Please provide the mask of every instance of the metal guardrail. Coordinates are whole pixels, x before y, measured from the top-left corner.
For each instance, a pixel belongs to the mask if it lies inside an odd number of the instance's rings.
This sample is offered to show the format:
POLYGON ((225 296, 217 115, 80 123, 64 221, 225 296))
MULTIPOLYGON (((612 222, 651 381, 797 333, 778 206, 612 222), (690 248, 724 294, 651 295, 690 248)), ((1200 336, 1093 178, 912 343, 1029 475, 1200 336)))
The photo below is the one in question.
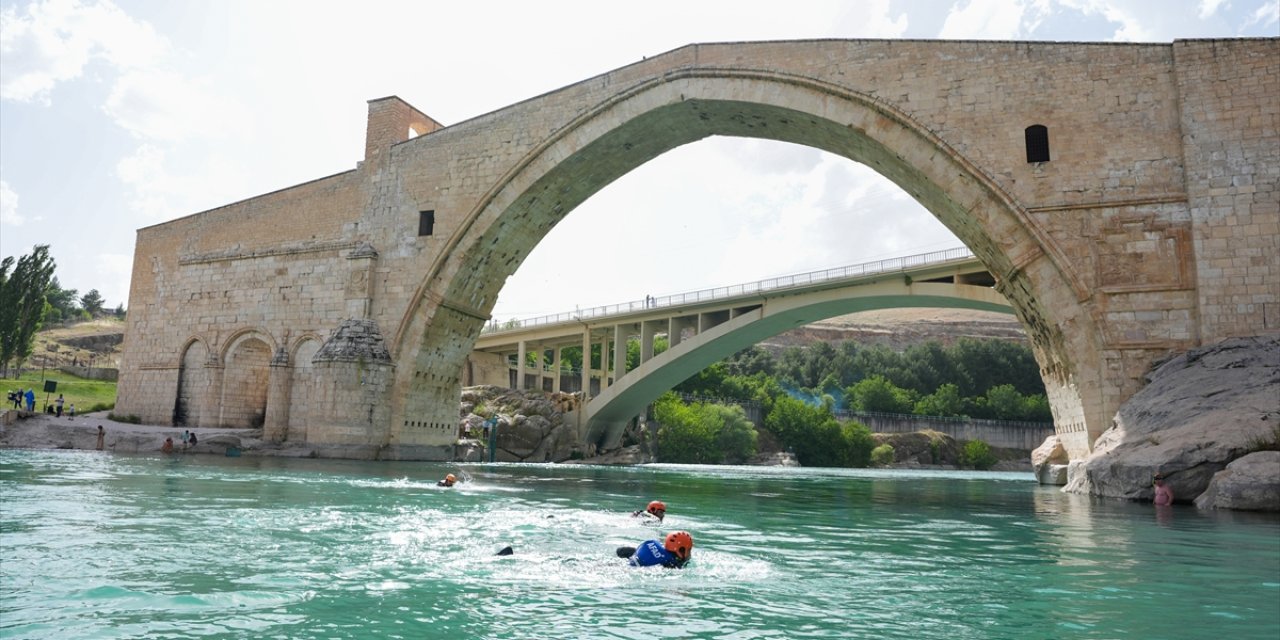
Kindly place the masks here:
POLYGON ((830 282, 885 273, 902 272, 914 268, 973 258, 974 254, 965 246, 946 250, 868 262, 818 271, 782 276, 735 285, 648 298, 644 300, 632 301, 525 319, 515 319, 500 323, 495 320, 485 325, 481 334, 489 334, 520 330, 541 326, 579 321, 583 319, 596 318, 711 301, 771 291, 779 291, 830 282))

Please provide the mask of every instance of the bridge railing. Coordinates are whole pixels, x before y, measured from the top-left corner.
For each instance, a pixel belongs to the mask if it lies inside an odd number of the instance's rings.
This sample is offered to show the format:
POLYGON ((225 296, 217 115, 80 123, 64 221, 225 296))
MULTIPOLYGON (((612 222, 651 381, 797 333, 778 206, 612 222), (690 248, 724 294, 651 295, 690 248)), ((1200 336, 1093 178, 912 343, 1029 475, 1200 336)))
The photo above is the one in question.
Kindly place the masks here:
POLYGON ((497 333, 635 312, 718 300, 771 291, 777 291, 885 273, 901 272, 915 268, 975 257, 966 246, 934 252, 879 260, 847 266, 771 278, 745 283, 656 297, 525 319, 514 319, 499 323, 496 319, 485 325, 481 333, 497 333))

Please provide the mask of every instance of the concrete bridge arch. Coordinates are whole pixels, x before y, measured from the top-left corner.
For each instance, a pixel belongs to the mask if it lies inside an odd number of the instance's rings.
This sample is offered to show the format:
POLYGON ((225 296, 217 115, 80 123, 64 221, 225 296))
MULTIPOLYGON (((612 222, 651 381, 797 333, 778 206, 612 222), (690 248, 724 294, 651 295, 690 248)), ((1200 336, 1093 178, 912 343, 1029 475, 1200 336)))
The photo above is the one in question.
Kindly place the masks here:
MULTIPOLYGON (((505 280, 554 225, 588 197, 622 175, 669 150, 714 135, 764 138, 812 146, 867 165, 889 178, 921 202, 981 258, 1027 328, 1060 424, 1070 425, 1064 432, 1085 434, 1085 406, 1101 407, 1100 386, 1080 364, 1090 362, 1092 346, 1099 342, 1094 325, 1074 294, 1083 289, 1021 206, 960 153, 904 113, 874 97, 807 78, 760 70, 695 68, 673 70, 654 75, 592 107, 536 147, 495 184, 466 216, 425 275, 392 343, 400 371, 423 371, 445 353, 457 353, 457 341, 478 333, 505 280), (462 330, 454 334, 426 330, 444 324, 462 330), (1069 338, 1058 329, 1065 324, 1075 329, 1069 338)), ((442 398, 412 391, 397 394, 393 414, 413 415, 429 411, 442 398)), ((1009 125, 1010 134, 1021 135, 1028 122, 1009 125)))

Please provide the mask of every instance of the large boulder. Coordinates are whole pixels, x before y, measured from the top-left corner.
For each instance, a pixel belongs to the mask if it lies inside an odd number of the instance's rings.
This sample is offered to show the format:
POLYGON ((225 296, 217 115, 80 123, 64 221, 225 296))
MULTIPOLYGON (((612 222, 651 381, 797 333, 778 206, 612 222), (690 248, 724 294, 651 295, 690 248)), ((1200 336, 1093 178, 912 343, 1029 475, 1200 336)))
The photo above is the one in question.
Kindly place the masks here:
POLYGON ((1147 377, 1148 384, 1132 396, 1116 414, 1113 426, 1099 437, 1090 456, 1070 463, 1065 491, 1147 501, 1154 495, 1151 480, 1155 472, 1162 472, 1179 502, 1190 502, 1206 490, 1213 476, 1233 461, 1259 449, 1278 437, 1280 416, 1280 335, 1229 339, 1208 347, 1187 351, 1153 368, 1147 377))
POLYGON ((1051 435, 1040 446, 1031 452, 1031 462, 1034 474, 1040 484, 1064 486, 1067 481, 1067 470, 1069 462, 1069 457, 1064 447, 1056 435, 1051 435))
MULTIPOLYGON (((487 425, 497 428, 495 460, 505 462, 562 462, 582 455, 576 427, 564 423, 561 409, 577 405, 567 394, 511 389, 485 385, 463 389, 460 422, 462 433, 482 439, 487 425)), ((467 449, 464 455, 474 458, 474 451, 467 449)))
POLYGON ((1223 470, 1214 475, 1207 489, 1195 499, 1196 507, 1204 509, 1227 509, 1261 511, 1280 511, 1280 451, 1262 451, 1247 455, 1232 462, 1223 470))

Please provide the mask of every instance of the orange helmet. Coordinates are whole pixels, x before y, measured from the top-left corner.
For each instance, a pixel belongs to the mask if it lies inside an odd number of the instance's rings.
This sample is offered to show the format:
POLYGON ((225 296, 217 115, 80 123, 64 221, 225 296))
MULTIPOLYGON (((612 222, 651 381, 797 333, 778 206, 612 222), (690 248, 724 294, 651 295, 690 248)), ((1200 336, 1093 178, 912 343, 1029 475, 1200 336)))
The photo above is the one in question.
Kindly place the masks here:
POLYGON ((446 481, 451 483, 456 481, 456 478, 454 474, 448 474, 444 477, 446 481))
POLYGON ((665 513, 666 507, 664 503, 660 501, 655 500, 650 502, 647 506, 646 511, 656 515, 656 512, 660 510, 665 513))
POLYGON ((676 531, 667 535, 664 542, 664 546, 666 550, 672 553, 682 560, 687 560, 691 553, 693 546, 693 541, 691 535, 685 531, 676 531))

